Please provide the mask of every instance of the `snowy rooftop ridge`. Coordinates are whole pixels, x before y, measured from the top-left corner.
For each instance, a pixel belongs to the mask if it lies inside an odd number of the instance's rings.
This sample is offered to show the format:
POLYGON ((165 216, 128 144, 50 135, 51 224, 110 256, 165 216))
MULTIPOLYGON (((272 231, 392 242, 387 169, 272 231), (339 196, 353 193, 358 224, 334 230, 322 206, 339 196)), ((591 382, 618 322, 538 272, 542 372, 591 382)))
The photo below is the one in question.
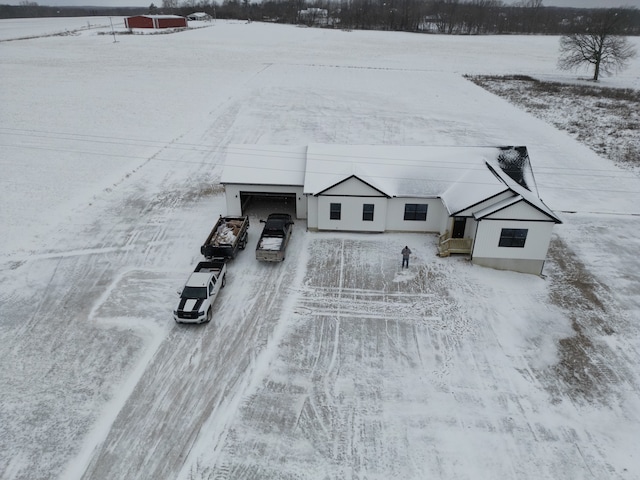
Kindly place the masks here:
POLYGON ((302 186, 304 182, 307 146, 259 145, 231 144, 226 147, 226 156, 223 171, 221 177, 221 184, 257 184, 302 186))
POLYGON ((184 18, 186 18, 182 16, 169 14, 145 14, 141 15, 134 15, 131 17, 140 17, 156 19, 167 19, 184 18))
MULTIPOLYGON (((302 146, 264 145, 228 145, 222 183, 251 183, 304 185, 305 193, 316 194, 352 175, 375 186, 390 196, 426 195, 430 196, 441 194, 449 187, 469 172, 484 170, 486 161, 501 168, 509 168, 516 182, 528 175, 522 170, 530 167, 525 147, 482 147, 359 145, 312 144, 307 147, 302 146), (512 168, 519 163, 521 168, 517 170, 512 168), (420 184, 420 189, 416 192, 416 184, 420 184)), ((479 182, 468 182, 497 184, 488 177, 479 182)))

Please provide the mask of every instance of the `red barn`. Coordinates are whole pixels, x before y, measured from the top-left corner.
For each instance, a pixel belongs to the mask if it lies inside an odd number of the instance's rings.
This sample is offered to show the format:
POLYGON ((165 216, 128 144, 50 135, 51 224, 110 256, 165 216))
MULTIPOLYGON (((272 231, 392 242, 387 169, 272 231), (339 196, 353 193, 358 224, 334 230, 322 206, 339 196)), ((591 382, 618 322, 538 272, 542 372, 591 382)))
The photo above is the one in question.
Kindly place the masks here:
POLYGON ((175 15, 139 15, 125 18, 125 28, 173 28, 188 27, 187 18, 175 15))

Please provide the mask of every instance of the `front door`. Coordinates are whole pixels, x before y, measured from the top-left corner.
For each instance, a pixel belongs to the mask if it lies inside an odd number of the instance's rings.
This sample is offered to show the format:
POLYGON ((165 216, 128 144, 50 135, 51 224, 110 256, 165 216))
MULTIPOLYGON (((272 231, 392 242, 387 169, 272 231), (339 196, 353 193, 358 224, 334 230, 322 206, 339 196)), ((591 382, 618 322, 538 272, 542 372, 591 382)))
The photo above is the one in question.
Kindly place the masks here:
POLYGON ((464 238, 465 229, 466 225, 466 217, 454 217, 454 222, 452 234, 452 238, 464 238))

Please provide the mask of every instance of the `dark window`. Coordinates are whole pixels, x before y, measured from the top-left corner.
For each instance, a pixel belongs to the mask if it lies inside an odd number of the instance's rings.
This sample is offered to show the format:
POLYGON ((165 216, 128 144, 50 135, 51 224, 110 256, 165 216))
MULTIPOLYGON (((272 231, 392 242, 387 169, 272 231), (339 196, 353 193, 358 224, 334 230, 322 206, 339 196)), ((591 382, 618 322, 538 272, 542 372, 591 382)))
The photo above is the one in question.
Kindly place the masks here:
POLYGON ((523 248, 525 245, 528 229, 502 229, 499 244, 500 247, 514 247, 523 248))
POLYGON ((374 219, 374 204, 363 204, 363 221, 373 221, 374 219))
POLYGON ((426 221, 427 215, 427 204, 405 204, 404 220, 417 221, 426 221))
POLYGON ((330 206, 330 219, 333 220, 340 220, 341 218, 341 204, 339 203, 331 203, 330 206))
POLYGON ((181 294, 181 298, 186 299, 207 299, 207 291, 205 286, 201 287, 185 286, 181 294))

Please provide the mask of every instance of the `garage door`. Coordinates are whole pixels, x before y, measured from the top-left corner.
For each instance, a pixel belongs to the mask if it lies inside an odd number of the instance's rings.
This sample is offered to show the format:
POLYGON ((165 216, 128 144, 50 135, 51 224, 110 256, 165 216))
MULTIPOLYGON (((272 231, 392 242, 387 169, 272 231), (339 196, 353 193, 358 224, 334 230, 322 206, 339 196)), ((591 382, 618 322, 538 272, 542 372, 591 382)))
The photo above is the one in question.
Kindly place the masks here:
POLYGON ((296 195, 294 192, 290 193, 274 192, 246 192, 241 191, 240 196, 242 213, 245 215, 253 215, 266 218, 271 213, 290 213, 295 219, 296 215, 296 195))

